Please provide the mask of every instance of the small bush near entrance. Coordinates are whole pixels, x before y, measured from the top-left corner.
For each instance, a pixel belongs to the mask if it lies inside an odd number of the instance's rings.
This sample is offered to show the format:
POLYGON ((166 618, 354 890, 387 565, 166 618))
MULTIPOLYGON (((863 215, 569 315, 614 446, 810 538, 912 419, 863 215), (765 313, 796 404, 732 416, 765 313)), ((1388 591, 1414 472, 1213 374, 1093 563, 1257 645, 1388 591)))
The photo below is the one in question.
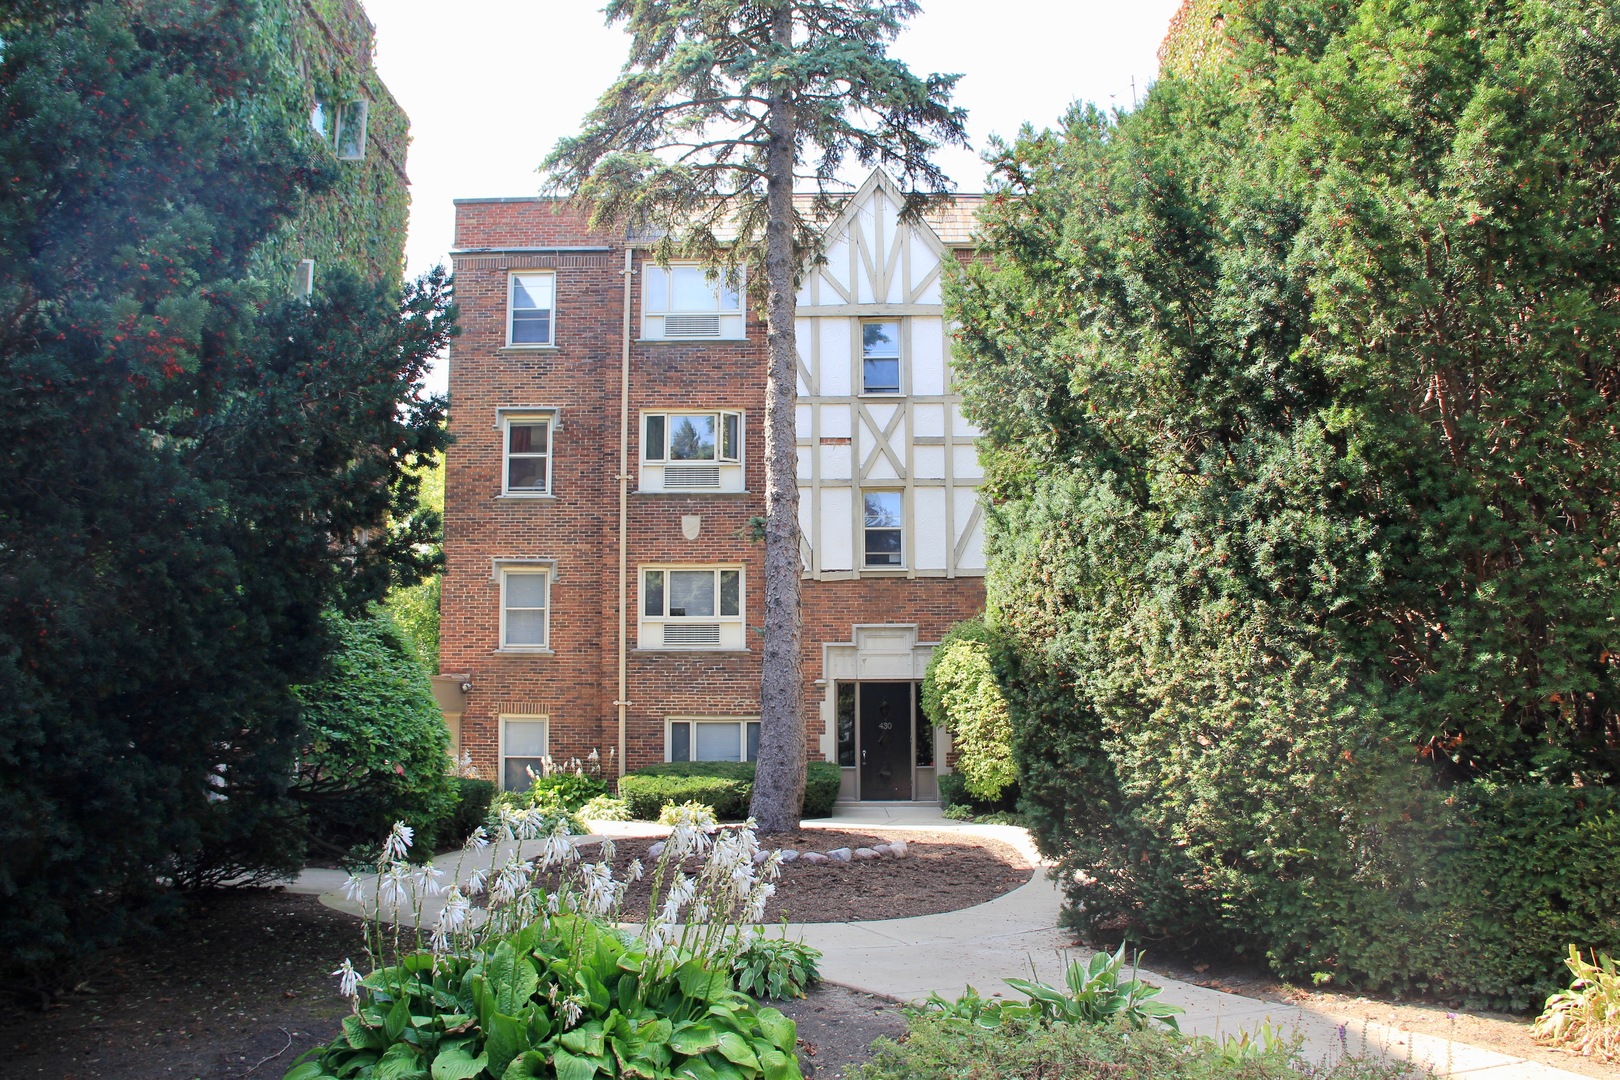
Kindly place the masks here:
MULTIPOLYGON (((655 765, 636 770, 619 781, 619 797, 628 804, 632 817, 639 820, 656 820, 665 803, 697 802, 711 808, 718 818, 736 820, 747 816, 755 773, 755 764, 739 762, 676 762, 655 765)), ((806 788, 802 813, 804 817, 823 817, 830 814, 840 786, 841 774, 838 765, 827 762, 812 762, 808 765, 806 788)))

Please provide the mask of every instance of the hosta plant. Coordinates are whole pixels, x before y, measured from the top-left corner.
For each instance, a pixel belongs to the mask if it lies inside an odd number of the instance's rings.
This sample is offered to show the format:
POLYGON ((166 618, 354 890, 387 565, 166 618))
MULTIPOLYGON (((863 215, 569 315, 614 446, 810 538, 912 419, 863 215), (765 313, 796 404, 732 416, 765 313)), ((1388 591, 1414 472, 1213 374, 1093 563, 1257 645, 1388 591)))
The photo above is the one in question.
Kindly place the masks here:
POLYGON ((1570 945, 1566 964, 1573 976, 1571 988, 1551 995, 1547 1000, 1545 1009, 1532 1026, 1536 1040, 1567 1048, 1600 1060, 1620 1061, 1620 972, 1613 957, 1594 950, 1592 962, 1585 961, 1576 945, 1570 945))
POLYGON ((732 970, 748 943, 742 926, 759 922, 779 871, 779 855, 755 861, 759 848, 751 826, 715 833, 707 822, 678 814, 661 859, 649 871, 632 862, 627 877, 651 876, 648 914, 634 933, 616 927, 627 882, 614 877, 612 842, 603 840, 600 861, 588 862, 565 827, 539 834, 542 813, 503 811, 493 835, 478 829, 452 867, 409 865, 410 829, 396 825, 372 878, 351 877, 347 892, 367 916, 367 947, 374 969, 362 978, 346 959, 337 972, 354 1007, 339 1037, 302 1057, 284 1079, 354 1078, 445 1080, 591 1079, 596 1076, 722 1080, 796 1080, 794 1023, 731 988, 732 970), (681 861, 694 854, 704 858, 696 873, 686 874, 681 861), (534 858, 522 858, 524 842, 540 845, 534 858))
POLYGON ((758 998, 782 999, 804 997, 808 988, 821 980, 818 963, 822 952, 800 941, 789 940, 785 937, 770 938, 760 932, 751 937, 745 947, 737 954, 733 963, 733 980, 738 990, 758 998))
POLYGON ((1114 953, 1096 952, 1088 962, 1071 961, 1066 972, 1066 991, 1035 980, 1008 979, 1004 982, 1027 996, 1025 1001, 985 999, 970 987, 965 995, 951 1002, 935 994, 924 1004, 924 1012, 936 1011, 970 1021, 988 1029, 1010 1024, 1028 1025, 1041 1022, 1098 1023, 1120 1023, 1142 1029, 1155 1020, 1174 1030, 1180 1030, 1175 1016, 1183 1011, 1180 1007, 1152 1000, 1162 991, 1135 978, 1123 979, 1125 945, 1114 953))

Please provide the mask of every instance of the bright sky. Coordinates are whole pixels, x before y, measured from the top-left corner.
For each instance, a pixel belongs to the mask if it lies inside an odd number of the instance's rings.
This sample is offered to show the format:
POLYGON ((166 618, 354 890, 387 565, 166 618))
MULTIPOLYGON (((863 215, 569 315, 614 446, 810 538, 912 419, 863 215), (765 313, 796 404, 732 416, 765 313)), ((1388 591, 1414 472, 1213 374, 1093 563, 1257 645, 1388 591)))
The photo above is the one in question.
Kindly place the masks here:
MULTIPOLYGON (((407 271, 414 276, 444 259, 453 242, 453 199, 536 194, 541 183, 535 168, 562 135, 570 134, 622 67, 627 39, 619 27, 607 28, 596 0, 458 0, 362 0, 377 29, 376 67, 410 118, 413 139, 408 158, 412 202, 407 271)), ((949 147, 937 159, 962 192, 982 191, 986 169, 978 158, 990 135, 1013 136, 1023 122, 1048 127, 1077 99, 1126 108, 1156 75, 1156 51, 1180 0, 922 0, 923 10, 891 49, 917 73, 962 73, 954 101, 967 108, 972 152, 949 147)))

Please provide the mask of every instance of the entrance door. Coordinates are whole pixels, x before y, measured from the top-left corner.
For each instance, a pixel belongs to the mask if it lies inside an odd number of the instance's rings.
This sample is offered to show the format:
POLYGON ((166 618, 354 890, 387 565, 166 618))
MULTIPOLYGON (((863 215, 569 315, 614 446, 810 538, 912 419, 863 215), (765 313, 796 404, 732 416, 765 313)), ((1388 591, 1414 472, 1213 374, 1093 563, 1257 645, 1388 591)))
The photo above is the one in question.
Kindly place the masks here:
POLYGON ((862 800, 910 800, 912 796, 912 682, 876 683, 859 683, 860 796, 862 800))

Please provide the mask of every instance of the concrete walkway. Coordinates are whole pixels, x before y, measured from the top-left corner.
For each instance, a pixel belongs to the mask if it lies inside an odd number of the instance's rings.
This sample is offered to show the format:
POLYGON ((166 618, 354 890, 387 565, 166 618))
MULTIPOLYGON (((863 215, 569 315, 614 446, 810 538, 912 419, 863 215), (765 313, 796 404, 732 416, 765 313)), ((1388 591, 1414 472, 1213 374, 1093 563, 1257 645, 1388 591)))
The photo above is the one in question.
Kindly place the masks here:
MULTIPOLYGON (((1073 946, 1073 934, 1058 927, 1062 895, 1046 875, 1038 872, 1028 883, 992 901, 961 911, 893 920, 789 925, 788 937, 804 940, 822 952, 821 974, 830 982, 903 1001, 922 1001, 934 992, 953 999, 971 986, 985 996, 1011 992, 1002 979, 1031 977, 1061 987, 1069 960, 1087 958, 1091 951, 1073 946)), ((1305 1053, 1312 1061, 1331 1060, 1346 1053, 1382 1053, 1426 1066, 1439 1075, 1481 1080, 1587 1080, 1577 1074, 1450 1040, 1404 1031, 1365 1019, 1212 990, 1141 969, 1138 976, 1163 990, 1158 1000, 1181 1006, 1186 1012, 1178 1019, 1183 1032, 1217 1036, 1257 1031, 1265 1024, 1303 1036, 1305 1053)), ((907 804, 852 804, 838 806, 830 818, 804 821, 804 828, 952 830, 1002 840, 1040 862, 1027 832, 1017 827, 965 824, 944 818, 936 807, 907 804)), ((289 889, 317 895, 329 907, 357 914, 360 908, 343 897, 343 872, 307 869, 289 889)), ((599 823, 603 834, 623 836, 668 832, 648 823, 599 823)), ((538 852, 538 841, 523 845, 525 858, 538 852)))

